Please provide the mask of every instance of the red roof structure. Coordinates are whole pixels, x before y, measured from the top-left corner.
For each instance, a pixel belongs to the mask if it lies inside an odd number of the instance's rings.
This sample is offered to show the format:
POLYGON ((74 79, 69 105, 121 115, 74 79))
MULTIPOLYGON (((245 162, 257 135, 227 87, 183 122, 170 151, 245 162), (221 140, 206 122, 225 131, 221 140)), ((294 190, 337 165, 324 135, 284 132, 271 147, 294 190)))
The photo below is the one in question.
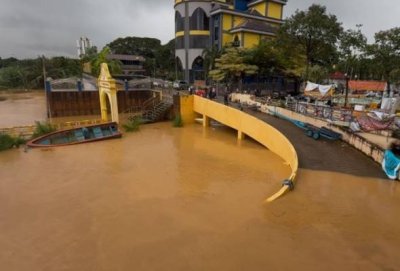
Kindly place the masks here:
POLYGON ((382 92, 385 91, 386 87, 386 82, 384 81, 370 81, 354 80, 350 80, 349 83, 349 89, 353 91, 378 91, 382 92))
POLYGON ((345 75, 341 72, 337 71, 335 72, 330 75, 330 79, 335 80, 345 80, 345 75))

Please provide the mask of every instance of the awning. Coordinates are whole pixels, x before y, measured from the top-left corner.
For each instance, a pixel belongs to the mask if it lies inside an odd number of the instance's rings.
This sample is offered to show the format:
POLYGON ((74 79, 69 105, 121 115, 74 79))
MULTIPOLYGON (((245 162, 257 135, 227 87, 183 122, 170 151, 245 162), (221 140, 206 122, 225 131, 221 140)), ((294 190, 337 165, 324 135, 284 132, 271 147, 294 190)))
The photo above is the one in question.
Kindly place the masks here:
POLYGON ((328 93, 335 88, 335 85, 324 85, 316 84, 311 82, 307 82, 307 84, 305 89, 305 93, 307 96, 307 92, 319 91, 319 93, 323 96, 324 96, 331 93, 328 93))

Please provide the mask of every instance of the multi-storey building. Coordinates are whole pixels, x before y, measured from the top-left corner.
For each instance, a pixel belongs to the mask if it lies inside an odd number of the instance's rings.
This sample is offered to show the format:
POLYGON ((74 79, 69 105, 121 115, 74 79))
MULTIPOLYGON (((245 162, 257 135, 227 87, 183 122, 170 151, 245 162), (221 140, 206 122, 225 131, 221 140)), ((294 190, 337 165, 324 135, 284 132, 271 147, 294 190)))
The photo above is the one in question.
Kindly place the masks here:
POLYGON ((78 57, 80 58, 86 54, 88 49, 90 49, 92 46, 91 41, 86 37, 80 37, 80 39, 76 41, 77 45, 77 49, 78 57))
POLYGON ((203 54, 204 49, 214 46, 220 49, 224 46, 230 44, 237 47, 250 48, 257 45, 262 41, 275 36, 279 27, 283 22, 283 7, 288 0, 175 0, 175 23, 176 55, 178 66, 184 71, 184 77, 186 81, 200 80, 204 79, 203 54))
POLYGON ((120 75, 127 76, 138 75, 142 75, 145 71, 144 67, 145 59, 144 57, 135 55, 110 54, 107 57, 107 59, 112 60, 117 60, 121 62, 121 66, 122 74, 120 75))

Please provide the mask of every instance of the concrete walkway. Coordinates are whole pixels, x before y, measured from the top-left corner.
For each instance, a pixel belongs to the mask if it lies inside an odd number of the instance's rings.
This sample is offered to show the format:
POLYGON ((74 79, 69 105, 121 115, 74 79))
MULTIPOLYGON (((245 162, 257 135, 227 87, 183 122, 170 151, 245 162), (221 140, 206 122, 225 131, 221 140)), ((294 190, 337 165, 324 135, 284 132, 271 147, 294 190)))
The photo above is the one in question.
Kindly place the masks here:
MULTIPOLYGON (((387 179, 380 165, 364 154, 350 146, 346 143, 339 140, 333 141, 325 139, 315 140, 305 135, 304 131, 288 121, 277 118, 264 113, 244 108, 245 112, 258 118, 273 126, 285 135, 292 143, 296 149, 299 159, 299 167, 305 169, 336 172, 365 177, 373 177, 387 179)), ((238 106, 231 103, 231 106, 238 106)))

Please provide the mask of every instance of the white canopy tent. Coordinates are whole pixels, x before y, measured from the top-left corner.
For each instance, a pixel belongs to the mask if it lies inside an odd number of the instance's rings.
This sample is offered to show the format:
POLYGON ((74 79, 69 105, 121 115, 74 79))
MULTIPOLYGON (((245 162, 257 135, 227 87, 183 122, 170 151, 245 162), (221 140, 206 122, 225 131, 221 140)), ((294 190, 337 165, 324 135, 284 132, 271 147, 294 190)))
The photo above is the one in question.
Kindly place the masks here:
POLYGON ((305 90, 305 94, 307 94, 307 92, 319 91, 322 97, 323 96, 327 95, 331 90, 335 89, 335 85, 322 85, 314 83, 308 81, 305 90))

